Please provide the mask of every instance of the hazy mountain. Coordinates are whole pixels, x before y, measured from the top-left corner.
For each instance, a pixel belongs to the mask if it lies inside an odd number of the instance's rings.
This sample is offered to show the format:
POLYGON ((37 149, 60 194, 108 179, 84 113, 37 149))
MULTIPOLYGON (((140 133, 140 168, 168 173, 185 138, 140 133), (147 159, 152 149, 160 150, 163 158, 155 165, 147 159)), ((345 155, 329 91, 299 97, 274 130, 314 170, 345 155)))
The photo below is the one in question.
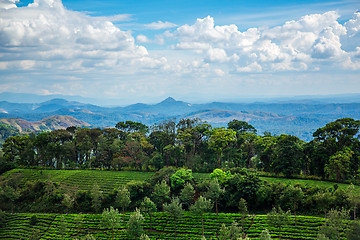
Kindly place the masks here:
POLYGON ((182 101, 178 101, 170 97, 156 104, 148 104, 140 103, 131 105, 124 107, 105 107, 62 99, 53 99, 39 103, 13 103, 6 101, 0 102, 0 117, 7 118, 20 118, 29 121, 39 121, 44 118, 56 115, 67 115, 83 121, 94 126, 103 127, 114 127, 117 122, 129 120, 134 121, 138 121, 148 125, 152 125, 171 118, 178 120, 182 118, 199 118, 210 123, 214 126, 226 126, 228 122, 234 119, 246 121, 256 127, 259 133, 269 131, 275 134, 279 134, 283 133, 296 135, 305 140, 311 139, 312 133, 318 128, 323 126, 327 123, 343 117, 351 117, 355 119, 360 119, 360 103, 329 103, 316 100, 303 100, 299 101, 267 103, 263 102, 247 103, 235 103, 215 102, 203 104, 193 104, 182 101))
POLYGON ((36 131, 47 131, 61 129, 66 129, 66 128, 71 126, 82 127, 90 127, 91 125, 83 121, 82 121, 70 116, 64 116, 57 115, 46 118, 45 118, 39 121, 28 121, 23 119, 13 118, 4 118, 0 119, 0 122, 7 124, 19 130, 20 134, 21 132, 36 131))

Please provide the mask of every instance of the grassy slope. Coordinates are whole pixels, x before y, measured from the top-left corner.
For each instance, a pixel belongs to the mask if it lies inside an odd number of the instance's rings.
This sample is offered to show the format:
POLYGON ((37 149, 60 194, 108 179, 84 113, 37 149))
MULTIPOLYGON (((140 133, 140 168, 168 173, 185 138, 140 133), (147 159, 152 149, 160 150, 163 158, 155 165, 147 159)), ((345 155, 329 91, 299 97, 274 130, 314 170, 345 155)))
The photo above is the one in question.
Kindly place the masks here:
POLYGON ((43 181, 50 179, 53 182, 59 183, 66 184, 70 186, 76 187, 80 190, 90 190, 96 182, 104 192, 110 192, 117 188, 121 185, 131 181, 142 181, 149 178, 154 174, 151 172, 142 172, 120 171, 109 171, 87 170, 44 170, 22 169, 14 169, 5 173, 0 177, 0 182, 3 178, 4 180, 10 176, 17 176, 21 183, 25 183, 28 181, 44 180, 43 181))
MULTIPOLYGON (((35 226, 30 226, 30 217, 35 214, 18 213, 20 214, 8 215, 5 225, 0 232, 0 239, 27 239, 31 234, 33 229, 40 229, 41 239, 61 239, 61 214, 36 214, 39 221, 35 226)), ((145 221, 144 226, 145 232, 151 239, 201 239, 201 218, 189 212, 184 212, 183 217, 177 221, 177 237, 175 238, 173 220, 166 215, 166 213, 160 212, 154 214, 153 218, 153 230, 150 230, 150 222, 148 217, 145 217, 145 221)), ((101 226, 101 215, 97 214, 82 214, 83 221, 80 227, 76 223, 75 218, 76 214, 68 214, 64 215, 67 228, 65 239, 70 239, 79 238, 90 233, 98 239, 109 239, 112 231, 101 226)), ((316 239, 317 233, 319 228, 325 221, 321 218, 316 217, 298 216, 298 225, 294 226, 293 216, 288 226, 284 226, 282 232, 282 238, 287 239, 316 239)), ((221 213, 217 216, 213 213, 204 214, 204 225, 206 238, 215 237, 223 223, 229 226, 234 221, 241 223, 241 214, 221 213)), ((254 239, 258 238, 262 230, 269 229, 272 237, 278 237, 278 229, 275 229, 267 224, 267 219, 266 215, 260 215, 254 216, 250 215, 245 221, 244 229, 250 238, 254 239)), ((116 239, 128 239, 125 232, 126 225, 121 222, 121 227, 115 231, 116 239)), ((126 212, 125 222, 127 222, 130 214, 126 212)))
MULTIPOLYGON (((96 182, 104 192, 109 192, 119 187, 119 185, 124 184, 130 181, 143 181, 150 178, 153 174, 152 172, 118 171, 81 170, 44 170, 22 169, 14 169, 7 172, 0 176, 0 182, 8 177, 17 175, 20 182, 25 183, 27 181, 44 180, 50 179, 51 181, 70 185, 71 186, 77 186, 79 190, 89 190, 96 182)), ((337 184, 339 188, 344 189, 348 187, 348 184, 336 183, 324 181, 311 180, 278 178, 268 177, 260 177, 260 179, 270 182, 278 182, 295 184, 298 183, 304 185, 333 188, 335 184, 337 184)), ((210 178, 210 174, 206 173, 194 173, 195 182, 210 178)), ((355 190, 360 194, 360 186, 355 186, 355 190)))

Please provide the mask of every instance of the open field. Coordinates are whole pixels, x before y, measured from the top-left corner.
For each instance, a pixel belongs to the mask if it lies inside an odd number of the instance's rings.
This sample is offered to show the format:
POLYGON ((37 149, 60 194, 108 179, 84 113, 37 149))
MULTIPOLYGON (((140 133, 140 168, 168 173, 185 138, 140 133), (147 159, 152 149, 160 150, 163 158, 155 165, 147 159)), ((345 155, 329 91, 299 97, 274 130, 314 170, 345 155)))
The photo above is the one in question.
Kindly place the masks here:
MULTIPOLYGON (((7 215, 5 225, 0 232, 0 239, 27 239, 35 228, 40 230, 41 239, 61 239, 61 214, 37 214, 17 213, 19 214, 7 215), (38 223, 32 226, 30 223, 30 219, 33 215, 37 215, 38 223)), ((153 220, 153 230, 150 230, 150 222, 148 217, 145 217, 144 229, 146 233, 151 239, 201 239, 201 218, 189 212, 184 212, 183 217, 177 221, 177 237, 175 238, 173 220, 163 212, 154 213, 153 220)), ((64 235, 66 239, 73 239, 82 237, 89 233, 98 239, 109 239, 112 231, 101 226, 101 214, 82 214, 82 220, 79 225, 75 220, 76 214, 64 214, 66 230, 64 235)), ((298 216, 298 225, 294 226, 293 216, 289 225, 283 227, 282 234, 282 239, 316 239, 319 227, 323 224, 324 219, 318 217, 298 216)), ((233 221, 237 221, 241 226, 241 215, 232 213, 219 213, 219 217, 214 213, 204 214, 205 235, 207 239, 215 238, 223 223, 229 226, 233 221)), ((268 229, 273 237, 278 237, 278 230, 268 226, 266 215, 249 215, 245 221, 244 227, 245 231, 251 239, 257 239, 263 229, 268 229)), ((115 239, 129 239, 125 232, 126 225, 121 222, 121 227, 115 231, 115 239)), ((126 213, 125 223, 128 221, 130 213, 126 213)))

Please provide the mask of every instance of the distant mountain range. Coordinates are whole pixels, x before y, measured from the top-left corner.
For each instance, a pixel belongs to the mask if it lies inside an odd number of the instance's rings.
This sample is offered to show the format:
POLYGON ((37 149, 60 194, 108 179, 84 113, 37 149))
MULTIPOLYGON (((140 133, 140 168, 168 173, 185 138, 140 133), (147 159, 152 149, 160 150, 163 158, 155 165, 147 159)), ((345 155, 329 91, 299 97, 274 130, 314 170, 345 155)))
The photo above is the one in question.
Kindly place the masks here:
POLYGON ((231 103, 219 102, 215 102, 203 104, 192 104, 181 101, 177 101, 170 97, 159 103, 155 104, 146 104, 140 103, 131 105, 124 107, 103 107, 95 105, 62 99, 53 99, 39 103, 15 103, 8 101, 0 101, 0 118, 19 118, 28 121, 39 121, 45 118, 56 115, 66 116, 70 116, 93 126, 104 127, 114 127, 117 122, 129 120, 141 122, 148 125, 152 125, 163 121, 169 119, 179 120, 183 118, 199 118, 210 123, 214 126, 226 126, 228 122, 234 119, 242 120, 248 122, 257 128, 259 134, 268 131, 274 134, 293 134, 305 140, 310 140, 314 131, 318 128, 323 126, 327 123, 343 117, 350 117, 356 119, 360 119, 360 99, 356 101, 356 95, 342 97, 348 99, 353 98, 354 102, 335 103, 337 102, 320 101, 317 99, 283 101, 278 102, 231 103))

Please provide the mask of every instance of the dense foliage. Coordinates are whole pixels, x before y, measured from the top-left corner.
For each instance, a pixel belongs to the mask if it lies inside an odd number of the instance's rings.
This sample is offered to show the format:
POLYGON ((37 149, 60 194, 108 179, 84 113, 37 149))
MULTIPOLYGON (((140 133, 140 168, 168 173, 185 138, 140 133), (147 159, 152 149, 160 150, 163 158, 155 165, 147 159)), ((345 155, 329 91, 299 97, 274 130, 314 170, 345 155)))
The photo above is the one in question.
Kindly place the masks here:
MULTIPOLYGON (((360 193, 359 186, 334 184, 329 187, 322 187, 320 181, 312 185, 287 182, 286 177, 316 179, 359 183, 360 148, 359 135, 360 121, 348 118, 336 120, 317 130, 312 142, 305 142, 292 135, 272 136, 269 132, 258 136, 255 128, 245 122, 234 120, 229 123, 228 128, 215 128, 197 119, 185 119, 177 123, 170 121, 149 128, 143 124, 129 121, 117 123, 116 128, 103 129, 71 128, 33 135, 9 136, 3 145, 1 161, 5 166, 26 168, 8 171, 0 176, 0 209, 8 213, 0 213, 4 229, 13 227, 16 216, 27 219, 27 231, 34 231, 34 237, 42 232, 42 238, 53 239, 57 236, 83 237, 90 232, 83 230, 91 228, 97 239, 106 239, 104 231, 100 232, 96 229, 106 230, 113 238, 146 238, 141 229, 152 238, 173 239, 200 239, 201 235, 208 237, 235 236, 243 238, 260 236, 265 229, 269 230, 272 237, 279 236, 294 239, 314 239, 319 236, 327 238, 334 230, 338 236, 344 236, 347 222, 333 223, 329 221, 306 219, 309 224, 299 214, 326 216, 359 216, 360 193), (30 212, 38 215, 9 215, 15 212, 30 212), (269 215, 247 216, 248 211, 269 215), (281 176, 275 181, 260 176, 281 176), (138 208, 129 221, 129 212, 138 208), (225 212, 241 212, 237 215, 223 214, 225 212), (42 214, 38 213, 60 213, 65 215, 42 214), (92 213, 97 215, 79 215, 79 213, 92 213), (47 221, 52 222, 45 227, 47 221)), ((358 229, 356 224, 348 229, 358 229)))
POLYGON ((282 174, 286 176, 305 175, 313 175, 326 179, 359 181, 360 151, 359 131, 360 121, 349 118, 345 118, 334 121, 319 129, 313 134, 314 138, 311 142, 304 142, 295 136, 283 134, 279 136, 273 136, 267 132, 262 135, 258 135, 254 127, 245 122, 236 120, 230 121, 227 128, 213 128, 208 124, 197 119, 184 119, 176 123, 170 120, 150 127, 140 123, 129 121, 116 123, 116 128, 93 129, 69 127, 65 130, 56 130, 51 132, 41 133, 37 135, 9 136, 2 147, 1 168, 2 173, 14 166, 33 167, 44 167, 60 169, 69 168, 97 168, 119 170, 134 170, 153 171, 158 170, 166 166, 185 167, 196 172, 211 172, 216 168, 224 168, 245 167, 276 174, 282 174))

